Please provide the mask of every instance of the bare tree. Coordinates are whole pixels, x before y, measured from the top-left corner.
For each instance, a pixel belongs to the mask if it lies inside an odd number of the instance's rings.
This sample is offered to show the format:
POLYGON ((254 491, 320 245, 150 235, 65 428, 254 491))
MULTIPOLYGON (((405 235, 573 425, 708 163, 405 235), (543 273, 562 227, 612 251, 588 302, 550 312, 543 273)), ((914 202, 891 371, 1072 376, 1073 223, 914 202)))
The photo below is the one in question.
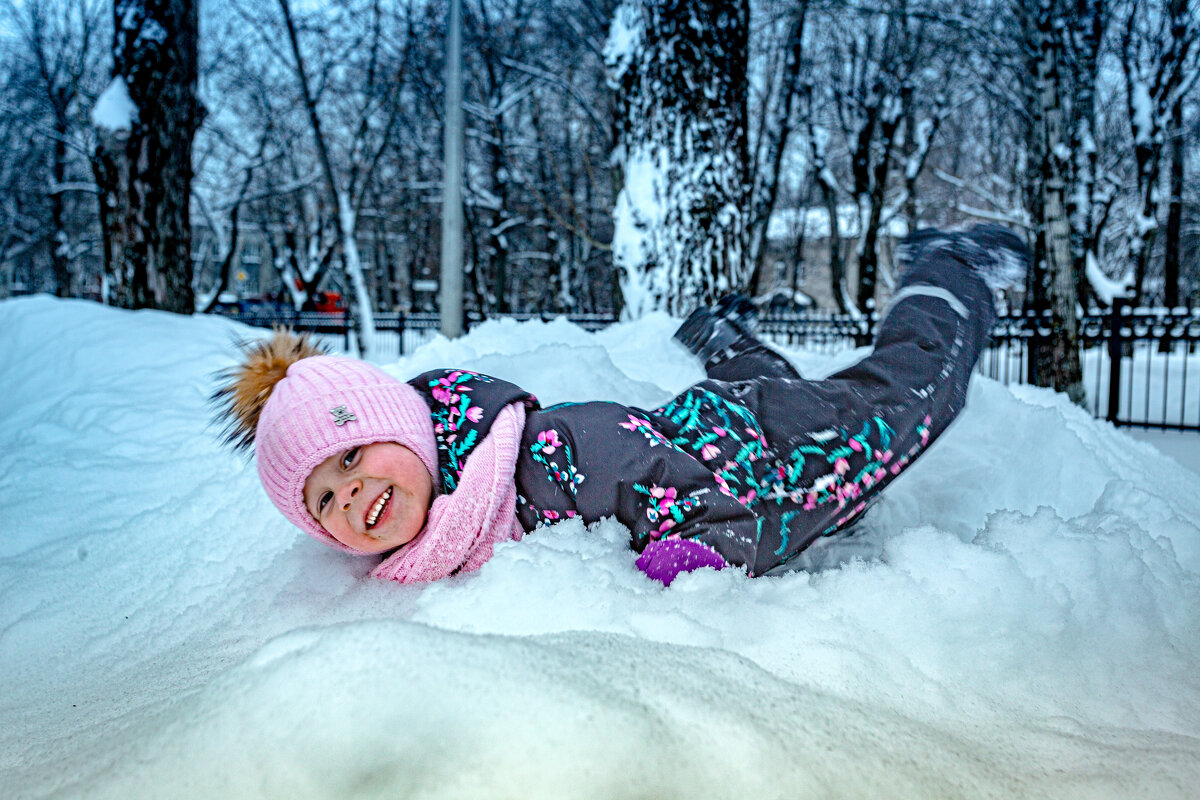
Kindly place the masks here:
POLYGON ((877 241, 894 151, 905 108, 911 101, 913 88, 908 78, 910 68, 904 43, 908 24, 907 14, 901 13, 864 13, 848 20, 835 52, 846 67, 831 70, 833 97, 843 135, 850 149, 852 186, 858 225, 857 261, 858 279, 856 303, 858 311, 869 312, 874 308, 877 278, 877 241))
POLYGON ((1184 199, 1185 166, 1187 151, 1185 144, 1184 111, 1184 94, 1180 93, 1171 107, 1171 114, 1166 133, 1170 148, 1171 164, 1169 178, 1168 213, 1164 247, 1164 306, 1173 307, 1180 305, 1180 287, 1182 261, 1181 257, 1184 199))
MULTIPOLYGON (((232 225, 217 217, 239 210, 239 228, 243 217, 261 233, 266 253, 282 287, 282 294, 297 311, 315 308, 330 277, 341 277, 337 270, 331 270, 338 247, 337 225, 312 142, 307 114, 298 100, 291 63, 279 54, 288 52, 280 46, 263 47, 274 28, 270 21, 242 14, 225 20, 224 25, 208 24, 209 68, 203 75, 207 96, 220 99, 198 139, 203 142, 197 162, 198 184, 196 194, 210 231, 225 243, 217 248, 222 255, 233 244, 232 225), (247 28, 260 36, 246 37, 247 28)), ((222 264, 229 259, 219 254, 222 264)))
POLYGON ((357 239, 359 214, 383 151, 388 145, 396 125, 399 106, 395 99, 395 87, 402 81, 405 62, 403 57, 389 63, 384 59, 383 10, 380 0, 373 1, 366 11, 370 21, 366 42, 367 52, 365 83, 359 94, 344 173, 340 178, 336 173, 318 104, 318 96, 308 75, 309 70, 289 0, 279 0, 279 6, 287 32, 297 82, 310 123, 312 136, 331 201, 337 210, 339 241, 346 273, 353 285, 358 313, 359 351, 365 355, 375 338, 374 308, 363 273, 357 239))
POLYGON ((195 198, 208 229, 216 240, 220 263, 214 285, 208 291, 196 294, 196 312, 210 313, 218 303, 221 295, 228 287, 234 260, 239 252, 239 241, 241 233, 241 215, 246 198, 254 177, 255 170, 260 164, 268 140, 264 137, 256 155, 246 166, 235 196, 227 204, 227 222, 219 219, 202 194, 197 194, 195 198))
POLYGON ((20 126, 33 141, 25 144, 40 155, 23 161, 24 179, 28 182, 30 168, 44 161, 40 154, 44 151, 48 169, 42 180, 29 183, 47 217, 39 224, 36 239, 43 242, 49 259, 55 294, 65 297, 74 295, 81 287, 75 286, 79 256, 91 249, 93 213, 83 213, 81 199, 92 209, 94 186, 86 177, 88 160, 85 151, 84 107, 96 91, 103 45, 101 39, 106 24, 101 0, 82 0, 78 3, 62 3, 49 0, 28 0, 20 5, 10 0, 0 5, 0 19, 7 20, 15 32, 17 49, 12 54, 17 68, 8 87, 13 94, 7 102, 23 110, 20 126))
POLYGON ((575 306, 574 289, 587 281, 580 271, 608 249, 606 228, 611 222, 608 207, 598 216, 588 199, 610 196, 611 179, 604 167, 605 153, 611 149, 610 116, 603 112, 613 101, 603 87, 602 39, 607 22, 603 3, 548 3, 513 0, 466 5, 467 132, 469 169, 466 202, 474 300, 481 312, 504 312, 535 303, 537 307, 566 309, 575 306))
POLYGON ((1063 166, 1068 172, 1067 212, 1071 225, 1071 243, 1077 294, 1081 304, 1086 308, 1088 297, 1088 264, 1100 265, 1102 257, 1102 237, 1116 193, 1115 183, 1102 167, 1098 142, 1096 99, 1102 48, 1111 19, 1109 0, 1076 0, 1063 11, 1069 33, 1062 41, 1064 59, 1060 69, 1065 71, 1070 93, 1068 149, 1072 156, 1063 166))
POLYGON ((855 313, 873 310, 879 281, 890 287, 893 277, 880 260, 881 243, 892 221, 904 213, 912 226, 919 222, 918 184, 944 119, 953 110, 956 98, 969 92, 955 88, 959 77, 955 63, 962 34, 944 21, 941 6, 919 6, 904 0, 887 0, 881 3, 823 10, 820 16, 823 34, 831 42, 818 75, 824 79, 812 89, 813 135, 823 130, 824 142, 810 136, 809 149, 830 218, 834 293, 841 308, 855 313), (837 202, 839 194, 854 202, 850 226, 856 235, 857 289, 853 300, 846 284, 839 228, 845 213, 837 202), (848 174, 842 183, 833 178, 838 170, 848 174))
POLYGON ((838 198, 840 187, 829 162, 828 147, 830 136, 828 129, 816 124, 813 109, 813 83, 810 79, 803 84, 804 105, 808 112, 807 131, 809 163, 827 213, 829 231, 828 240, 831 292, 839 312, 857 315, 858 310, 850 296, 842 253, 841 226, 838 198))
MULTIPOLYGON (((1134 281, 1135 302, 1143 298, 1152 245, 1158 229, 1161 165, 1165 131, 1175 108, 1200 74, 1196 44, 1199 27, 1187 0, 1167 0, 1165 10, 1140 0, 1133 0, 1128 9, 1122 39, 1122 65, 1126 80, 1126 96, 1140 207, 1129 233, 1129 250, 1134 281)), ((1172 295, 1177 298, 1177 289, 1170 289, 1172 295)), ((1171 282, 1178 283, 1177 273, 1171 282)))
POLYGON ((751 148, 750 181, 751 185, 748 242, 748 260, 751 273, 747 283, 752 290, 759 285, 766 252, 767 232, 771 215, 777 200, 783 160, 795 122, 797 100, 805 96, 806 87, 803 80, 804 48, 809 0, 797 0, 784 16, 783 56, 778 65, 768 67, 772 85, 767 87, 759 104, 756 146, 751 148))

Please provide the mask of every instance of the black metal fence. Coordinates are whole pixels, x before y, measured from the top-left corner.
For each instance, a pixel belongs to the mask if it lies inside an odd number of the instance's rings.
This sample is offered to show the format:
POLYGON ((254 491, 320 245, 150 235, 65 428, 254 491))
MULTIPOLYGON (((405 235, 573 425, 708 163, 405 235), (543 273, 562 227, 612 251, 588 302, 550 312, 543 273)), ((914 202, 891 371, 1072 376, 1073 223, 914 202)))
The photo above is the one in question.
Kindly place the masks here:
MULTIPOLYGON (((1119 301, 1111 312, 1086 314, 1079 319, 1086 408, 1094 415, 1118 425, 1165 429, 1200 431, 1200 364, 1193 363, 1200 338, 1200 310, 1130 308, 1119 301)), ((823 312, 774 313, 759 319, 760 336, 781 346, 831 353, 870 343, 879 314, 854 316, 823 312)), ((1050 337, 1049 319, 1031 314, 1015 313, 1000 316, 978 368, 981 373, 1007 384, 1028 382, 1039 343, 1050 337)), ((436 313, 390 313, 375 314, 376 337, 371 346, 375 351, 403 355, 436 335, 440 322, 436 313)), ((251 326, 285 325, 326 337, 338 337, 346 350, 353 350, 353 321, 347 313, 250 312, 230 315, 251 326)), ((610 314, 566 315, 568 320, 588 330, 599 330, 615 322, 610 314)), ((506 315, 518 320, 554 318, 537 314, 506 315)), ((480 322, 468 317, 468 325, 480 322)))

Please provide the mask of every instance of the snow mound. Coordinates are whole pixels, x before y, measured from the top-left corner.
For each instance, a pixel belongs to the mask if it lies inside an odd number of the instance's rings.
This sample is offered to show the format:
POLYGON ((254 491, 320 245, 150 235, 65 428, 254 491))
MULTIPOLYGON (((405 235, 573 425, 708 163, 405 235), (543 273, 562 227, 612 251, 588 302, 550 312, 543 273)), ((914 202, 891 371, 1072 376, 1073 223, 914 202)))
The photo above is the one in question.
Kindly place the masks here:
MULTIPOLYGON (((664 589, 636 571, 620 524, 567 522, 506 545, 479 573, 420 588, 363 580, 371 564, 323 548, 288 526, 261 492, 252 464, 218 447, 207 404, 215 372, 234 359, 233 340, 261 333, 218 318, 119 311, 84 302, 36 297, 0 302, 0 412, 5 420, 0 469, 0 784, 11 797, 912 797, 1192 797, 1200 774, 1200 477, 1046 391, 977 379, 961 419, 884 497, 851 537, 823 541, 808 553, 808 571, 763 580, 704 569, 664 589)), ((564 322, 488 322, 455 342, 439 338, 385 369, 402 378, 436 366, 462 366, 518 382, 546 401, 604 399, 654 406, 702 375, 670 337, 676 321, 655 315, 592 335, 564 322)), ((788 353, 807 375, 831 372, 862 353, 828 356, 788 353)))

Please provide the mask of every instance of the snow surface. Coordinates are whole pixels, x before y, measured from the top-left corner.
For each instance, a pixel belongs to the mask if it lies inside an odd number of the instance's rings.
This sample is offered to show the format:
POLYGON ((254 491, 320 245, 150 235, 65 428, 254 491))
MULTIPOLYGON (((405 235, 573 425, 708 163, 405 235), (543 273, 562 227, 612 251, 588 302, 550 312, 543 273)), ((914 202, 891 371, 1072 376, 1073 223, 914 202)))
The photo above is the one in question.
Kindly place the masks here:
MULTIPOLYGON (((260 333, 220 318, 119 311, 88 303, 37 297, 0 302, 0 407, 5 421, 0 459, 0 781, 5 797, 855 797, 1195 797, 1200 767, 1200 476, 1045 391, 976 379, 961 420, 885 496, 852 537, 811 550, 813 571, 751 581, 731 570, 694 572, 665 589, 636 572, 621 525, 568 522, 504 546, 480 572, 422 588, 362 580, 372 564, 325 549, 290 527, 264 497, 252 465, 218 447, 206 404, 215 372, 233 359, 232 339, 260 333)), ((486 323, 456 342, 439 338, 386 369, 399 376, 453 363, 523 383, 544 401, 615 399, 650 407, 700 377, 700 371, 669 338, 675 322, 660 313, 592 335, 564 322, 486 323)), ((855 358, 790 353, 806 374, 822 374, 855 358)))

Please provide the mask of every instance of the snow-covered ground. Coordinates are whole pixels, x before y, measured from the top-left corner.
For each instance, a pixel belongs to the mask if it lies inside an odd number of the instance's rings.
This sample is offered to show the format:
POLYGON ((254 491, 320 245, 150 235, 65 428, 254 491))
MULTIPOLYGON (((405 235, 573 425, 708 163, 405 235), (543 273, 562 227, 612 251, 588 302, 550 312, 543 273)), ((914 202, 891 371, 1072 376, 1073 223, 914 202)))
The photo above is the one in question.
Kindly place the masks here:
POLYGON ((1134 439, 1149 443, 1162 453, 1175 461, 1180 465, 1200 474, 1200 434, 1193 432, 1131 428, 1125 431, 1134 439))
MULTIPOLYGON (((1200 776, 1200 476, 1045 391, 977 379, 962 419, 882 499, 853 537, 817 549, 812 571, 759 580, 704 570, 663 588, 636 572, 620 525, 568 522, 507 545, 479 573, 420 588, 362 580, 370 565, 323 548, 290 527, 261 493, 252 464, 218 447, 206 404, 213 372, 231 363, 234 339, 258 333, 219 318, 118 311, 83 302, 34 297, 0 303, 0 784, 4 797, 852 797, 1195 798, 1200 776)), ((570 399, 612 399, 652 407, 701 375, 670 339, 673 321, 656 316, 591 335, 565 323, 487 323, 455 343, 438 339, 386 369, 401 377, 435 366, 460 365, 515 380, 549 403, 570 399)), ((794 361, 809 374, 822 374, 852 359, 795 352, 794 361)))

